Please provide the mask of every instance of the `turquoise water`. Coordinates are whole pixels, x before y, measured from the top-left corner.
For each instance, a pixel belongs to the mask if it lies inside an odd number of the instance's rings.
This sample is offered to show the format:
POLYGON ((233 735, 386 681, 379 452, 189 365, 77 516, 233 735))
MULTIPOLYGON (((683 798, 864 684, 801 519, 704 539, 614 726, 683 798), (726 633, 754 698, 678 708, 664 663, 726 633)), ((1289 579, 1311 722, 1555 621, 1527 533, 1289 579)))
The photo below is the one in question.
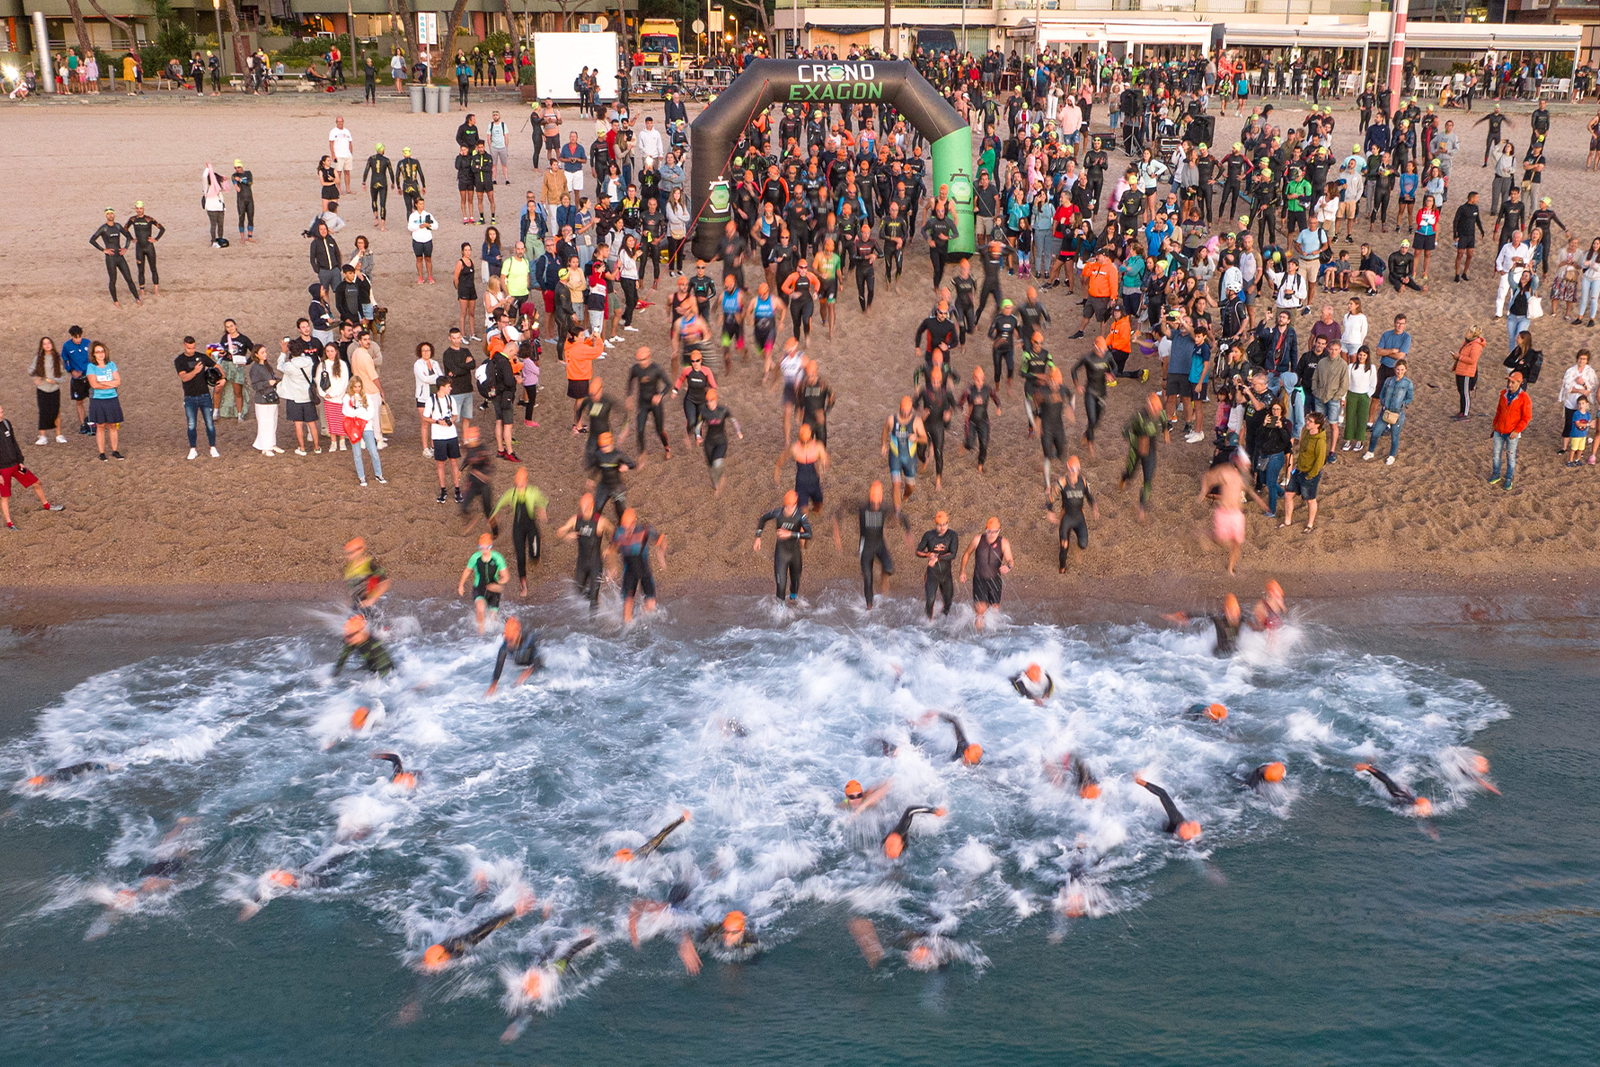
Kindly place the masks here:
POLYGON ((954 628, 931 635, 909 615, 873 620, 826 596, 798 623, 751 598, 715 605, 745 627, 715 630, 670 615, 632 633, 548 627, 545 672, 526 688, 481 699, 495 648, 432 605, 395 620, 402 671, 386 683, 329 680, 329 620, 300 610, 256 622, 262 635, 216 643, 206 615, 129 630, 119 619, 11 635, 0 651, 0 778, 9 790, 0 812, 0 1044, 16 1062, 119 1063, 1062 1063, 1571 1063, 1585 1060, 1600 1002, 1595 797, 1600 739, 1588 707, 1595 671, 1572 627, 1345 629, 1308 622, 1228 663, 1214 660, 1204 637, 1138 626, 1013 626, 981 639, 954 628), (881 857, 882 818, 847 819, 834 808, 843 780, 892 777, 891 807, 924 802, 948 807, 945 819, 919 820, 899 864, 881 857), (687 977, 670 942, 738 906, 766 951, 750 963, 706 958, 699 977, 687 977), (419 971, 421 951, 526 892, 549 904, 498 932, 441 975, 419 971), (1040 763, 1069 749, 1088 756, 1106 791, 1088 803, 1051 785, 1040 763), (1350 764, 1371 759, 1436 804, 1427 821, 1396 812, 1350 764), (588 930, 599 939, 541 1001, 521 995, 521 977, 588 930), (662 899, 679 882, 688 900, 637 951, 627 941, 626 915, 634 898, 662 899), (1164 839, 1158 804, 1130 781, 1141 770, 1206 828, 1198 847, 1164 839), (930 707, 955 713, 986 753, 978 769, 949 763, 950 730, 918 721, 930 707), (187 848, 173 887, 112 907, 144 864, 187 848), (1062 691, 1045 709, 1016 698, 1005 679, 1033 659, 1050 669, 1062 691), (263 872, 332 858, 327 886, 262 895, 263 872), (652 859, 626 867, 609 858, 689 808, 694 818, 652 859), (39 794, 22 785, 27 775, 90 757, 119 766, 39 794), (368 753, 396 747, 423 776, 414 795, 388 787, 368 753), (1289 764, 1287 786, 1263 798, 1228 775, 1274 757, 1289 764), (846 928, 851 916, 869 918, 889 953, 870 969, 846 928), (1498 798, 1454 770, 1469 747, 1491 759, 1498 798), (1195 700, 1229 705, 1221 727, 1181 716, 1195 700), (1067 917, 1056 907, 1074 874, 1091 914, 1067 917), (906 950, 919 937, 948 964, 920 972, 906 950), (359 737, 347 725, 357 703, 382 711, 359 737))

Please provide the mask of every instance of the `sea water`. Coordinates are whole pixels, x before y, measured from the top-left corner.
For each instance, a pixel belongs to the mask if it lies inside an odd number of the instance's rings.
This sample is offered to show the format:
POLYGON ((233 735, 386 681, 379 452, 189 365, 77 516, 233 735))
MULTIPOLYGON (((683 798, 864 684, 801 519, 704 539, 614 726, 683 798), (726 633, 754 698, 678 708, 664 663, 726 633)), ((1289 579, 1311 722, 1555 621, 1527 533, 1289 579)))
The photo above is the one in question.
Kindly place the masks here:
MULTIPOLYGON (((1467 671, 1307 621, 1246 639, 1237 657, 1214 657, 1209 627, 1007 625, 976 635, 967 616, 928 627, 903 603, 875 613, 826 597, 801 614, 753 599, 719 604, 717 627, 664 615, 622 631, 609 616, 543 628, 540 673, 485 697, 497 645, 449 609, 393 607, 387 621, 400 668, 387 679, 330 675, 337 619, 311 614, 274 636, 170 648, 88 676, 13 724, 0 763, 10 794, 0 829, 4 1044, 31 1062, 525 1062, 1040 1062, 1228 1062, 1278 1049, 1297 1062, 1563 1062, 1595 1020, 1595 868, 1542 841, 1594 828, 1565 809, 1531 812, 1488 738, 1534 709, 1467 671), (525 912, 439 972, 420 966, 426 948, 520 903, 525 912), (1161 784, 1204 832, 1188 844, 1164 832, 1162 806, 1135 778, 1161 784), (739 909, 761 951, 734 957, 703 933, 739 909), (1433 805, 1424 819, 1352 768, 1369 761, 1433 805), (885 856, 882 839, 907 805, 943 808, 914 822, 902 857, 885 856), (839 806, 846 780, 888 784, 884 801, 860 814, 839 806), (1056 682, 1042 706, 1019 696, 1009 680, 1035 662, 1056 682), (625 863, 616 857, 687 811, 689 818, 653 856, 625 863), (112 768, 36 790, 26 778, 87 759, 112 768), (1102 792, 1085 800, 1060 771, 1068 754, 1093 770, 1102 792), (1284 783, 1250 790, 1240 778, 1272 759, 1287 765, 1284 783), (374 751, 398 752, 419 784, 399 789, 374 751), (976 767, 961 761, 943 712, 984 752, 976 767), (699 942, 705 970, 691 979, 676 950, 684 935, 699 942), (1490 751, 1498 798, 1468 768, 1490 751), (183 861, 162 884, 140 879, 147 864, 183 861), (867 928, 883 956, 866 959, 854 937, 867 928), (1479 980, 1504 981, 1486 1000, 1466 993, 1479 980), (565 950, 588 937, 595 943, 558 969, 565 950), (1589 979, 1551 975, 1586 959, 1589 979), (274 869, 301 875, 298 888, 271 881, 274 869), (1190 707, 1225 705, 1220 723, 1190 707), (1560 932, 1555 958, 1538 942, 1560 932)), ((1593 733, 1546 771, 1592 779, 1593 733)))

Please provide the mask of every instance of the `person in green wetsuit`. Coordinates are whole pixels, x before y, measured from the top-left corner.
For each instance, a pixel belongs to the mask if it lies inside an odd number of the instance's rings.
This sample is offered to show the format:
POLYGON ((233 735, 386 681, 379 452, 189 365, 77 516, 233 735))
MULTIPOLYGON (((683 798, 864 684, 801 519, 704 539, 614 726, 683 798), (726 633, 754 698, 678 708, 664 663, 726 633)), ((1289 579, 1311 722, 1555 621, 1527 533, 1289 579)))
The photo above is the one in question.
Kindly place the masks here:
POLYGON ((1124 437, 1130 442, 1124 471, 1119 481, 1119 488, 1124 488, 1137 471, 1142 471, 1143 482, 1139 498, 1138 517, 1141 522, 1145 521, 1156 465, 1156 440, 1159 435, 1164 441, 1170 441, 1170 433, 1164 420, 1160 395, 1153 393, 1147 397, 1146 405, 1130 418, 1124 429, 1124 437))
POLYGON ((526 597, 528 591, 526 573, 529 557, 535 563, 539 562, 541 555, 540 523, 547 521, 548 498, 540 489, 529 484, 529 476, 525 467, 519 467, 514 476, 514 487, 503 494, 491 515, 491 520, 505 508, 512 508, 512 522, 511 533, 516 558, 521 594, 526 597))
POLYGON ((469 558, 458 583, 458 595, 464 595, 468 578, 473 581, 475 614, 480 635, 485 632, 487 612, 497 613, 504 584, 508 579, 506 560, 493 548, 492 534, 482 534, 479 539, 479 549, 469 558))
POLYGON ((394 666, 392 659, 384 643, 370 632, 365 616, 353 615, 347 621, 344 628, 344 644, 333 668, 333 676, 338 676, 351 656, 359 656, 365 669, 371 673, 384 677, 393 670, 394 666))

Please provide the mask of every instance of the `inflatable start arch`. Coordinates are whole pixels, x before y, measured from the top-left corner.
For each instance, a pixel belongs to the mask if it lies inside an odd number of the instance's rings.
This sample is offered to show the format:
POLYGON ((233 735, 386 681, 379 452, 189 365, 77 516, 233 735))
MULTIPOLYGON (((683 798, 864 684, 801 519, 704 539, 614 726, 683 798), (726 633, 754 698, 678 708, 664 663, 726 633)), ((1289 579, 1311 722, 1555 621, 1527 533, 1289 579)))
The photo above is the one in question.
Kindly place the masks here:
POLYGON ((837 63, 770 59, 751 62, 742 74, 697 117, 692 125, 690 197, 696 223, 693 246, 697 259, 715 259, 727 221, 732 218, 731 176, 726 173, 736 143, 753 116, 773 103, 874 104, 893 106, 931 143, 932 194, 948 184, 960 233, 948 246, 951 253, 972 253, 976 250, 972 193, 972 140, 969 126, 908 61, 880 61, 837 63))

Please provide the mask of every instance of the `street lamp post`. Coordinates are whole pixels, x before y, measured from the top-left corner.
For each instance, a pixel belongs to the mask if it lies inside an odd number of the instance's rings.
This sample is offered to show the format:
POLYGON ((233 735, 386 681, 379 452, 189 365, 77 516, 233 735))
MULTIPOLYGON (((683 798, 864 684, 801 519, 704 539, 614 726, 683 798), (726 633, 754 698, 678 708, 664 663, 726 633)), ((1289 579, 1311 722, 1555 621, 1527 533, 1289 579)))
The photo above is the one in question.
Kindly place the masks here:
POLYGON ((222 76, 227 76, 228 72, 227 56, 220 17, 220 0, 212 0, 217 32, 220 69, 222 76))

